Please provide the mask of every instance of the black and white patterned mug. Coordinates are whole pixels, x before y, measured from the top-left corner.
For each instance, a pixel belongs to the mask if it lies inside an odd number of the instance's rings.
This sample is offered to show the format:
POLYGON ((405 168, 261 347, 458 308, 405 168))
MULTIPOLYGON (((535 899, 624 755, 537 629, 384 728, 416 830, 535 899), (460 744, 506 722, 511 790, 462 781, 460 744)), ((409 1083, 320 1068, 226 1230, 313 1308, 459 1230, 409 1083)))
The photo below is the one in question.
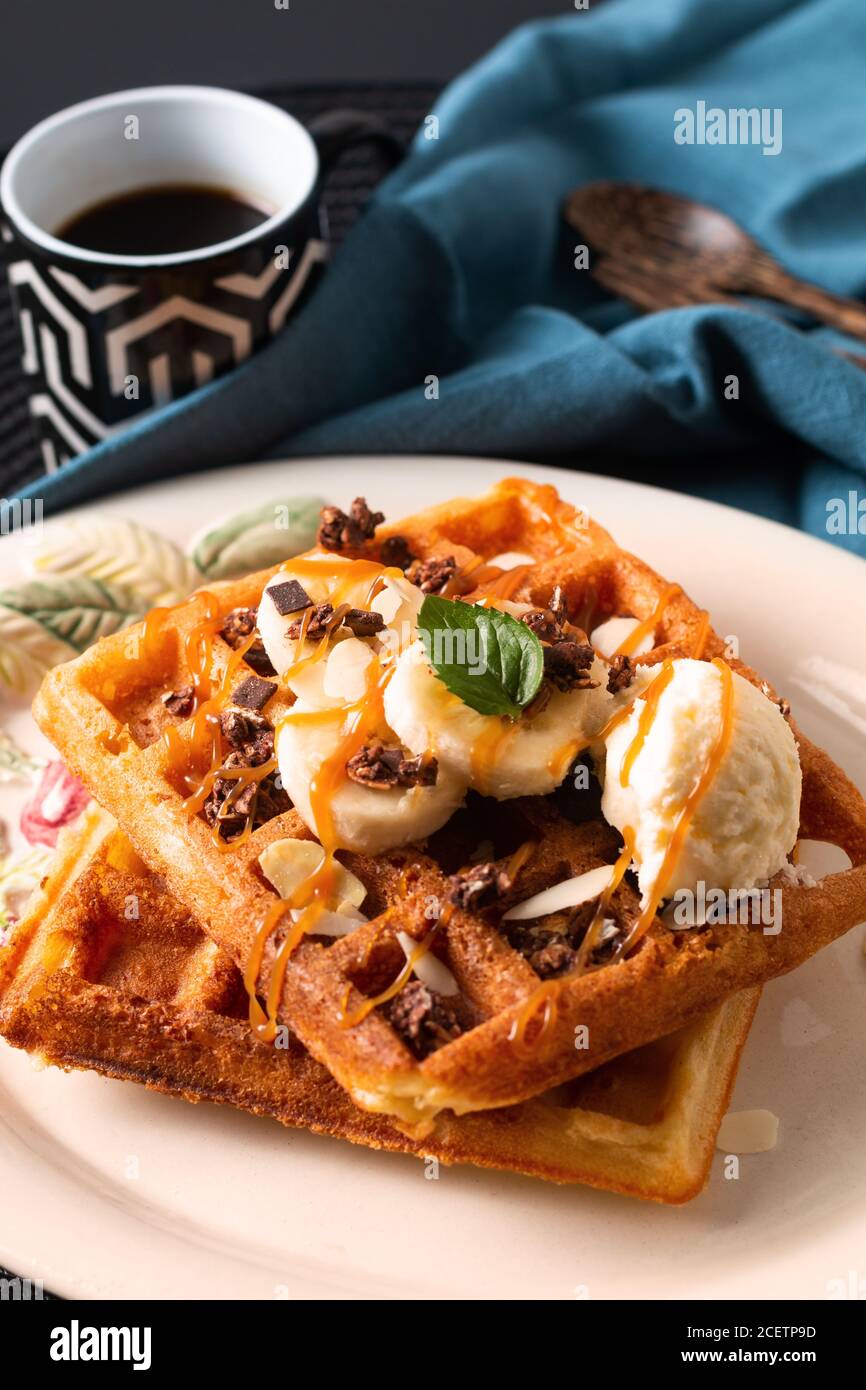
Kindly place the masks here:
POLYGON ((166 86, 119 92, 68 108, 37 125, 13 147, 0 174, 4 252, 22 336, 22 365, 30 383, 30 405, 48 472, 152 409, 188 393, 241 362, 278 333, 312 288, 327 257, 327 235, 320 195, 324 175, 343 150, 368 140, 379 143, 392 164, 400 155, 400 146, 377 116, 335 110, 306 127, 270 103, 229 90, 196 86, 166 86), (84 226, 88 211, 125 203, 134 234, 136 200, 188 189, 213 198, 226 197, 253 214, 245 230, 212 236, 205 216, 186 248, 130 255, 65 239, 84 226))

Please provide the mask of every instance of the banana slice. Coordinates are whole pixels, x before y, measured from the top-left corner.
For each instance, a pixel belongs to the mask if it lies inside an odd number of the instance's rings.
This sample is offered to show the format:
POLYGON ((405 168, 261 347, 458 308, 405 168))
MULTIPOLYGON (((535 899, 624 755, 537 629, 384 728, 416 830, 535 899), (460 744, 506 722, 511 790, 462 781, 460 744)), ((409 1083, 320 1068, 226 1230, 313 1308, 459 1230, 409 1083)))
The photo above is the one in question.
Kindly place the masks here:
MULTIPOLYGON (((370 788, 344 777, 338 780, 328 802, 336 846, 361 853, 378 854, 422 839, 443 825, 463 801, 467 782, 440 764, 436 785, 405 788, 370 788)), ((337 708, 331 715, 318 709, 321 717, 313 722, 301 719, 293 723, 293 716, 312 712, 315 708, 300 699, 277 730, 276 749, 282 784, 308 828, 322 839, 323 827, 317 825, 311 802, 311 785, 324 764, 339 749, 346 716, 337 708)))
MULTIPOLYGON (((281 615, 269 593, 271 588, 296 580, 315 605, 328 602, 348 603, 354 607, 369 607, 384 618, 386 628, 371 644, 374 650, 388 649, 396 656, 415 637, 418 613, 425 595, 401 576, 384 573, 382 591, 370 602, 370 577, 366 576, 352 580, 351 560, 320 551, 304 557, 303 574, 293 570, 290 564, 273 576, 263 590, 258 612, 258 629, 268 656, 277 673, 282 675, 295 665, 319 654, 320 642, 307 639, 301 651, 299 641, 288 636, 288 629, 303 616, 303 609, 281 615), (309 573, 311 563, 322 568, 321 577, 309 573)), ((314 669, 318 662, 305 665, 288 684, 297 696, 317 703, 321 695, 323 672, 314 669)), ((328 643, 333 645, 350 635, 338 628, 328 643)), ((323 701, 323 708, 328 706, 327 695, 323 701)))
POLYGON ((302 572, 294 571, 290 563, 271 578, 263 590, 258 612, 258 629, 267 654, 276 671, 282 675, 303 656, 314 655, 318 643, 306 640, 302 654, 297 641, 287 636, 288 628, 302 616, 303 609, 281 615, 269 593, 271 589, 295 580, 315 605, 332 601, 336 591, 340 601, 359 607, 365 606, 370 586, 369 579, 350 582, 352 560, 325 552, 315 552, 305 557, 302 572), (321 567, 321 576, 309 572, 312 566, 321 567))
POLYGON ((598 684, 595 689, 566 692, 554 691, 544 707, 512 724, 475 711, 448 690, 430 668, 422 642, 416 641, 400 658, 385 695, 385 717, 399 739, 415 755, 429 751, 439 759, 440 778, 444 769, 483 793, 503 800, 524 795, 544 795, 554 790, 566 774, 576 743, 594 738, 614 706, 606 688, 608 667, 596 657, 590 675, 598 684))

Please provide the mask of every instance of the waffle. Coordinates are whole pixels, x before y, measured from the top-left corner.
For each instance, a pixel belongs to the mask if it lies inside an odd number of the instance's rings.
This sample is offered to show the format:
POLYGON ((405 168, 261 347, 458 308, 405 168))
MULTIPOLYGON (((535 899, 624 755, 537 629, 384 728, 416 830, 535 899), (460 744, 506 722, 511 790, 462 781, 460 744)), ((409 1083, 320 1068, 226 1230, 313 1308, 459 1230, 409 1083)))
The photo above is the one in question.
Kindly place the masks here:
POLYGON ((301 1128, 375 1148, 511 1171, 561 1182, 577 1182, 666 1203, 683 1203, 699 1193, 708 1175, 718 1124, 725 1109, 759 992, 745 991, 674 1037, 650 1045, 552 1093, 508 1109, 444 1120, 427 1142, 413 1141, 382 1117, 359 1110, 330 1075, 293 1037, 286 1049, 274 1050, 253 1038, 244 1018, 246 994, 239 972, 147 870, 106 816, 91 810, 82 827, 65 839, 48 879, 0 959, 0 1030, 9 1042, 63 1068, 88 1069, 191 1100, 221 1102, 301 1128))
MULTIPOLYGON (((227 854, 204 821, 183 809, 184 788, 161 733, 170 720, 160 696, 190 680, 189 653, 212 641, 211 673, 215 689, 228 669, 230 686, 244 666, 213 632, 228 611, 257 603, 270 572, 213 589, 143 627, 109 638, 47 677, 34 707, 41 727, 175 897, 194 912, 206 933, 253 981, 261 999, 272 989, 275 1011, 361 1107, 395 1116, 405 1126, 428 1126, 442 1109, 464 1112, 514 1104, 575 1078, 695 1020, 724 998, 784 973, 866 917, 866 805, 853 785, 825 754, 797 731, 803 775, 800 835, 834 842, 847 852, 854 866, 809 888, 781 883, 784 931, 768 937, 757 926, 729 924, 690 932, 671 931, 656 918, 637 950, 619 963, 547 984, 498 928, 498 916, 513 902, 567 877, 616 860, 620 839, 583 801, 575 808, 566 794, 504 803, 479 802, 423 847, 378 856, 340 855, 367 888, 365 908, 375 919, 331 945, 306 939, 295 949, 281 982, 274 966, 284 934, 279 901, 259 869, 258 856, 268 843, 287 836, 312 838, 294 811, 277 815, 227 854), (480 838, 493 839, 495 860, 506 868, 517 845, 529 839, 538 847, 495 910, 453 910, 431 949, 447 963, 459 984, 464 1032, 420 1060, 375 1001, 399 980, 406 961, 396 931, 420 940, 430 932, 429 905, 446 902, 452 870, 471 858, 480 838)), ((506 479, 481 499, 454 501, 379 531, 355 553, 376 559, 386 541, 403 536, 417 557, 455 556, 464 575, 504 551, 528 553, 534 563, 511 573, 512 597, 546 606, 554 585, 561 585, 574 621, 588 631, 611 614, 634 614, 652 628, 656 646, 643 660, 650 665, 671 656, 718 657, 724 651, 705 614, 683 592, 618 547, 606 532, 559 501, 553 489, 506 479)), ((625 878, 610 901, 610 914, 623 931, 637 913, 637 896, 625 878)), ((774 696, 753 670, 733 660, 730 666, 774 696)), ((267 707, 275 724, 287 704, 281 691, 267 707)))

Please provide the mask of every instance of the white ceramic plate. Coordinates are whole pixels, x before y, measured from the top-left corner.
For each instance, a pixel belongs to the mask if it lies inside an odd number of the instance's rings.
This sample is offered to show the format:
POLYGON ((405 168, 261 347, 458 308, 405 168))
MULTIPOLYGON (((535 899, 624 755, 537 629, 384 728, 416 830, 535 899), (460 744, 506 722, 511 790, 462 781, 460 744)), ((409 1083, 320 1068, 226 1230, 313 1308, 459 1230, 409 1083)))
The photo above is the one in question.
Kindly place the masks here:
MULTIPOLYGON (((768 1108, 781 1118, 777 1149, 741 1160, 739 1180, 725 1180, 720 1154, 705 1194, 683 1209, 667 1209, 589 1191, 457 1167, 429 1182, 416 1159, 378 1154, 210 1105, 191 1106, 93 1076, 34 1070, 26 1056, 0 1044, 0 1261, 71 1297, 695 1298, 829 1297, 863 1279, 866 1244, 866 965, 860 928, 793 974, 768 986, 745 1054, 733 1108, 768 1108)), ((228 469, 120 495, 99 505, 184 541, 207 520, 283 494, 323 493, 342 505, 361 491, 393 517, 458 494, 481 492, 499 477, 518 472, 550 482, 713 612, 716 631, 738 637, 741 652, 790 697, 804 728, 866 789, 866 588, 863 561, 784 527, 687 497, 601 477, 473 459, 414 458, 295 462, 228 469)), ((19 559, 16 537, 0 545, 0 580, 8 580, 19 559)), ((22 712, 18 729, 36 748, 36 734, 22 712)))

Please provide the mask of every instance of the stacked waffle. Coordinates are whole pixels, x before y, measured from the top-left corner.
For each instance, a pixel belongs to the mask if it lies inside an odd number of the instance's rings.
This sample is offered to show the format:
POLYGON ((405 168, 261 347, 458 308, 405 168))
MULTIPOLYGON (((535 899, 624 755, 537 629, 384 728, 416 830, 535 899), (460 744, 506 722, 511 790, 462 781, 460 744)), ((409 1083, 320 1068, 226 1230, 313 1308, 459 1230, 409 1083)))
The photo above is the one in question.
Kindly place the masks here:
MULTIPOLYGON (((725 652, 705 613, 545 487, 508 479, 483 498, 449 503, 392 525, 358 502, 347 515, 327 508, 316 554, 209 591, 108 640, 48 676, 36 704, 37 720, 99 803, 61 850, 54 870, 6 953, 0 984, 0 1028, 8 1040, 65 1067, 86 1066, 194 1099, 218 1100, 359 1143, 597 1186, 676 1203, 700 1191, 762 982, 793 967, 866 916, 866 805, 839 769, 796 730, 800 835, 840 844, 853 868, 811 885, 785 861, 769 883, 782 894, 783 930, 770 933, 750 921, 675 927, 665 910, 675 854, 665 845, 655 894, 641 875, 641 840, 598 800, 607 733, 636 720, 626 762, 650 756, 651 717, 683 662, 728 683, 730 736, 747 681, 782 723, 773 690, 725 652), (428 627, 445 609, 462 631, 483 611, 512 645, 517 623, 530 633, 510 713, 491 712, 474 686, 456 683, 454 654, 438 662, 428 627), (438 731, 422 718, 430 680, 447 704, 447 727, 438 731), (472 730, 465 767, 459 739, 472 730), (549 730, 556 747, 539 761, 549 730)), ((685 808, 698 826, 698 795, 733 752, 717 737, 685 808)), ((691 852, 681 813, 676 854, 691 852)))

